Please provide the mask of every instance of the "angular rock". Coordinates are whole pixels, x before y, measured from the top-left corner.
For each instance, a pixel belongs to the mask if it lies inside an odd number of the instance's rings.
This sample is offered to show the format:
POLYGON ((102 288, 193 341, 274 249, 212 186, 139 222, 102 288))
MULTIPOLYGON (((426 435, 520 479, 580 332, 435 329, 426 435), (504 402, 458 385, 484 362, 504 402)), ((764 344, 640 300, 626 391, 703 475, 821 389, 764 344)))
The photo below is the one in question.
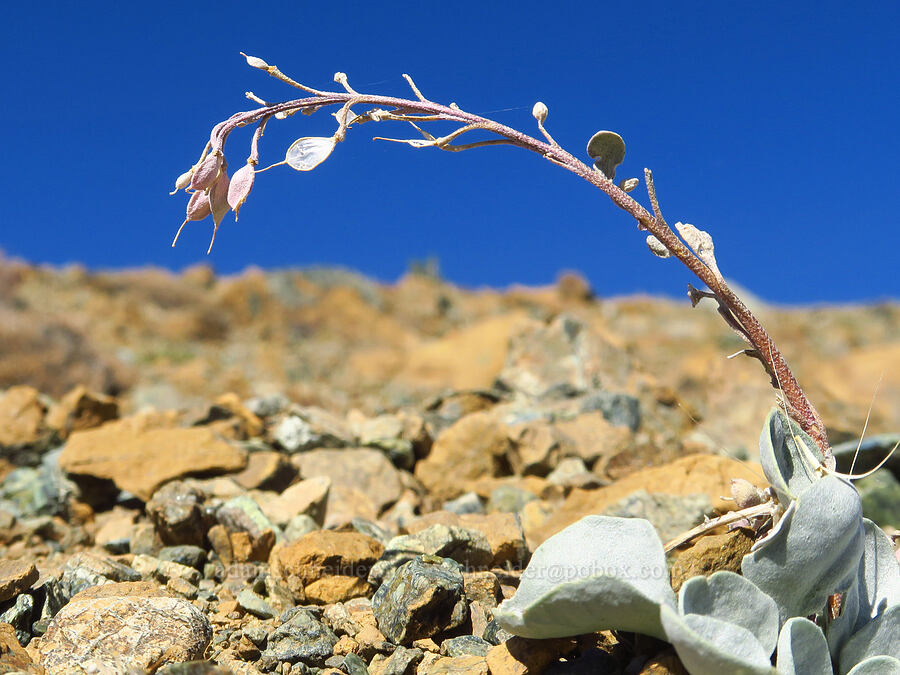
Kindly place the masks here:
POLYGON ((320 408, 314 407, 307 407, 292 410, 291 414, 284 417, 275 429, 274 434, 274 439, 276 443, 290 453, 294 453, 313 448, 337 448, 349 445, 352 434, 342 419, 320 408))
POLYGON ((283 490, 275 499, 265 501, 259 504, 263 511, 276 525, 283 526, 299 515, 305 515, 311 518, 321 527, 325 520, 327 499, 332 485, 331 479, 326 476, 319 476, 300 481, 283 490))
POLYGON ((207 555, 205 550, 198 546, 188 545, 167 546, 160 550, 157 556, 161 561, 169 561, 190 567, 201 571, 207 560, 207 555))
POLYGON ((528 551, 521 525, 515 515, 510 513, 470 514, 457 515, 446 511, 437 511, 425 515, 408 524, 407 529, 412 535, 438 523, 457 526, 478 531, 484 535, 489 543, 493 554, 492 567, 504 567, 508 564, 518 566, 526 562, 528 551))
POLYGON ((18 642, 23 645, 27 646, 32 636, 31 628, 34 617, 34 608, 35 604, 34 599, 30 594, 22 593, 16 597, 15 602, 0 614, 0 624, 8 624, 12 626, 15 631, 18 642))
POLYGON ((455 499, 444 502, 443 509, 460 515, 469 513, 480 514, 485 514, 485 508, 476 492, 466 492, 455 499))
POLYGON ((417 675, 489 675, 486 657, 470 654, 453 657, 439 657, 427 664, 421 663, 416 671, 417 675))
POLYGON ((373 538, 354 532, 337 532, 321 530, 304 535, 296 541, 275 548, 270 558, 271 573, 288 587, 298 602, 331 603, 371 594, 373 590, 366 580, 372 566, 382 554, 383 546, 373 538))
POLYGON ((75 598, 59 612, 51 623, 40 644, 41 664, 49 675, 62 674, 92 673, 103 668, 142 669, 201 658, 212 637, 211 625, 205 615, 185 600, 168 597, 114 596, 91 598, 75 598))
POLYGON ((406 648, 401 646, 396 648, 388 657, 376 656, 369 665, 369 675, 410 675, 418 670, 416 666, 422 659, 424 655, 423 650, 416 648, 406 648))
POLYGON ((677 592, 685 581, 692 577, 701 575, 708 576, 717 571, 723 570, 740 573, 742 559, 751 549, 754 539, 749 533, 742 529, 738 529, 719 535, 710 535, 699 537, 691 547, 680 553, 669 571, 673 589, 677 592))
POLYGON ((388 640, 397 644, 408 645, 419 638, 432 637, 461 626, 468 617, 468 608, 464 593, 464 581, 457 562, 434 556, 420 556, 400 567, 390 580, 379 588, 372 600, 372 608, 378 623, 378 627, 388 640))
POLYGON ((567 457, 560 460, 552 472, 546 477, 550 483, 564 487, 577 487, 585 489, 591 489, 609 483, 601 480, 596 474, 589 471, 581 457, 567 457))
POLYGON ((0 623, 0 673, 24 673, 28 675, 36 675, 43 672, 33 661, 31 657, 21 645, 16 635, 15 629, 9 623, 0 623))
POLYGON ((39 577, 38 571, 33 563, 20 560, 6 560, 0 559, 0 603, 10 599, 29 588, 39 577))
POLYGON ((338 489, 354 489, 371 502, 379 513, 400 498, 403 492, 403 486, 399 472, 382 452, 373 449, 361 448, 313 450, 296 455, 293 459, 297 463, 302 478, 326 477, 330 479, 332 484, 328 510, 338 489))
POLYGON ((487 655, 487 662, 491 675, 526 675, 532 673, 542 673, 549 665, 574 646, 574 640, 565 638, 559 639, 534 640, 520 637, 513 637, 508 640, 490 649, 487 655))
POLYGON ((52 613, 66 604, 76 595, 91 587, 116 582, 135 582, 141 580, 141 575, 132 568, 117 561, 86 552, 81 552, 75 554, 67 561, 59 578, 48 590, 48 604, 55 607, 52 613))
POLYGON ((269 619, 276 617, 276 612, 268 602, 261 595, 248 588, 244 588, 238 595, 236 599, 240 607, 250 614, 263 619, 269 619))
POLYGON ((286 661, 290 663, 302 663, 308 666, 322 667, 327 659, 332 655, 334 646, 338 640, 337 636, 311 613, 303 608, 295 608, 286 612, 282 617, 283 621, 269 636, 263 656, 279 661, 286 661))
POLYGON ((0 446, 7 457, 15 450, 37 445, 45 446, 48 439, 43 423, 46 408, 40 399, 40 394, 36 389, 26 386, 12 386, 0 396, 0 446))
POLYGON ((242 495, 231 499, 220 506, 216 512, 217 520, 230 532, 246 532, 254 539, 260 538, 266 530, 274 532, 277 540, 282 536, 279 528, 269 520, 255 501, 248 496, 242 495))
POLYGON ((492 645, 483 639, 474 635, 464 635, 444 640, 441 644, 440 652, 443 656, 455 657, 467 655, 474 655, 482 657, 486 656, 492 645))
POLYGON ((640 427, 641 419, 640 404, 639 400, 626 394, 602 390, 591 393, 582 400, 581 408, 582 412, 600 411, 603 417, 613 425, 626 427, 635 432, 640 427))
POLYGON ((450 499, 465 492, 467 481, 488 476, 504 475, 509 473, 507 457, 512 448, 506 428, 489 412, 477 412, 464 417, 438 435, 428 457, 416 464, 415 475, 436 499, 450 499))
POLYGON ((289 486, 297 474, 297 468, 281 453, 273 451, 252 452, 248 458, 247 466, 240 472, 232 477, 238 484, 247 489, 271 490, 280 492, 289 486))
POLYGON ((597 467, 598 461, 603 459, 602 465, 611 458, 628 451, 634 443, 634 435, 629 426, 615 424, 607 419, 602 412, 589 411, 569 419, 555 421, 555 430, 566 450, 582 458, 587 465, 599 470, 603 466, 597 467))
POLYGON ((496 512, 513 514, 522 511, 527 503, 537 499, 537 495, 530 491, 515 485, 500 485, 491 492, 490 496, 485 508, 488 513, 494 513, 496 512))
POLYGON ((70 391, 60 399, 59 403, 50 408, 46 418, 46 425, 55 430, 60 437, 65 439, 73 432, 97 427, 108 421, 119 418, 119 408, 118 403, 114 398, 92 392, 80 384, 70 391))
POLYGON ((146 510, 154 524, 162 542, 167 545, 185 545, 202 546, 211 519, 204 509, 205 494, 200 490, 190 486, 182 481, 171 481, 156 491, 146 506, 146 510))
POLYGON ((60 467, 71 475, 111 480, 120 489, 131 493, 146 502, 161 485, 168 481, 190 475, 238 472, 246 466, 247 456, 246 451, 217 439, 208 427, 199 427, 187 429, 153 427, 159 423, 142 415, 106 423, 99 428, 73 432, 66 444, 60 457, 60 467))

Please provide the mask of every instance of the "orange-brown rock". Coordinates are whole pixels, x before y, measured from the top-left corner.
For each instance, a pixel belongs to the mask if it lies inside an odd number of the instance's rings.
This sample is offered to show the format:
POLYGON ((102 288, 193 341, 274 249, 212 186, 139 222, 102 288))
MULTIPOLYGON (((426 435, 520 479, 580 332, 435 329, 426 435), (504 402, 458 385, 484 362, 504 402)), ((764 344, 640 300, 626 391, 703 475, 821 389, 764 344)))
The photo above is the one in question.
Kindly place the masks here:
POLYGON ((452 331, 440 338, 423 344, 409 352, 406 363, 397 376, 398 380, 419 386, 426 386, 430 388, 469 389, 490 388, 503 367, 510 338, 525 321, 524 315, 517 313, 489 318, 466 327, 452 331))
POLYGON ((44 416, 46 409, 40 399, 39 391, 29 386, 16 386, 10 388, 0 396, 0 446, 22 446, 40 442, 44 436, 43 427, 44 416))
POLYGON ((118 403, 114 398, 89 391, 86 387, 79 385, 67 393, 57 404, 50 408, 46 420, 47 426, 57 431, 61 438, 66 438, 71 432, 97 427, 105 422, 118 418, 119 414, 119 408, 118 403))
POLYGON ((21 560, 0 560, 0 603, 10 599, 29 588, 39 577, 38 571, 33 563, 21 560))
POLYGON ((185 476, 234 472, 244 468, 247 461, 246 451, 217 439, 207 427, 185 429, 162 426, 159 416, 139 415, 108 423, 96 429, 73 432, 59 458, 59 466, 68 473, 112 480, 118 488, 130 492, 145 501, 165 482, 185 476))
POLYGON ((493 558, 491 565, 495 567, 505 567, 507 563, 518 565, 525 561, 528 553, 522 529, 515 515, 511 513, 471 514, 460 515, 447 511, 436 511, 422 516, 408 523, 404 529, 411 534, 417 533, 435 524, 443 524, 449 526, 457 526, 475 530, 484 535, 491 547, 493 558))
POLYGON ((590 490, 573 489, 560 507, 545 520, 525 533, 530 546, 536 546, 555 533, 585 516, 599 513, 608 507, 638 490, 644 489, 651 494, 662 494, 682 496, 701 493, 708 495, 714 508, 721 511, 732 510, 735 504, 721 498, 730 494, 730 483, 732 478, 743 478, 760 487, 767 486, 760 467, 753 463, 742 463, 732 459, 714 455, 690 455, 661 466, 646 469, 630 474, 611 485, 590 490))
POLYGON ((457 496, 465 490, 467 481, 483 477, 500 475, 504 470, 507 455, 513 447, 507 435, 507 428, 488 412, 477 412, 464 417, 438 435, 427 458, 418 462, 415 468, 415 475, 437 499, 449 499, 457 496))
POLYGON ((679 554, 669 572, 673 589, 677 592, 686 579, 700 575, 708 576, 717 571, 731 571, 740 574, 742 558, 749 553, 755 539, 749 533, 741 528, 719 535, 709 535, 698 538, 692 546, 679 554))
POLYGON ((487 656, 487 662, 491 675, 538 675, 544 671, 549 664, 570 650, 575 644, 574 640, 565 638, 559 639, 536 640, 518 637, 514 637, 490 649, 487 656))
POLYGON ((381 555, 384 549, 380 543, 371 537, 355 532, 338 532, 322 530, 306 534, 296 541, 274 547, 269 560, 272 574, 288 587, 298 602, 335 603, 370 594, 374 591, 366 581, 369 570, 381 555))
POLYGON ((0 623, 0 673, 25 673, 29 675, 36 675, 44 673, 44 670, 34 663, 28 653, 19 643, 14 627, 8 623, 0 623))

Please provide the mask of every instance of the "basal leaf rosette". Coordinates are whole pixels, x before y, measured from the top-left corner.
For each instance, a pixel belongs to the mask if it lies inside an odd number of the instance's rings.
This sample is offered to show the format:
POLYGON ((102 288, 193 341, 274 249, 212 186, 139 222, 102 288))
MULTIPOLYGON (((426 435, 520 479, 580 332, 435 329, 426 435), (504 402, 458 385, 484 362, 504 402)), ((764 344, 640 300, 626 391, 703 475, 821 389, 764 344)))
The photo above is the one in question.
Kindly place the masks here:
POLYGON ((611 629, 636 632, 665 639, 660 618, 660 607, 675 608, 675 596, 670 585, 663 546, 651 524, 647 520, 602 516, 588 516, 549 538, 536 549, 513 597, 503 602, 493 613, 499 624, 510 633, 529 638, 547 638, 571 636, 611 629))
POLYGON ((855 585, 864 544, 864 532, 859 494, 850 483, 834 476, 826 476, 813 482, 791 506, 770 534, 755 545, 755 549, 742 559, 742 574, 777 602, 782 623, 791 617, 821 614, 829 597, 836 593, 845 593, 855 585))

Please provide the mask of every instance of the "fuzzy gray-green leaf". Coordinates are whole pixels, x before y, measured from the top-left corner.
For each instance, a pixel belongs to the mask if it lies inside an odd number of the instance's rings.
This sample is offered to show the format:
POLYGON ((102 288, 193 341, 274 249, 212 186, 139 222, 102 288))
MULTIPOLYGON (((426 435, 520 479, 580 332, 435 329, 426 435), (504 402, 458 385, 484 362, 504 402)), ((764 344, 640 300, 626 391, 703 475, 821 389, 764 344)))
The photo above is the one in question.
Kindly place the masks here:
POLYGON ((551 537, 536 549, 515 594, 493 611, 494 617, 503 628, 516 635, 532 638, 566 637, 608 629, 632 631, 663 638, 659 615, 661 605, 674 607, 675 597, 670 585, 662 543, 651 524, 647 520, 598 516, 588 516, 551 537))

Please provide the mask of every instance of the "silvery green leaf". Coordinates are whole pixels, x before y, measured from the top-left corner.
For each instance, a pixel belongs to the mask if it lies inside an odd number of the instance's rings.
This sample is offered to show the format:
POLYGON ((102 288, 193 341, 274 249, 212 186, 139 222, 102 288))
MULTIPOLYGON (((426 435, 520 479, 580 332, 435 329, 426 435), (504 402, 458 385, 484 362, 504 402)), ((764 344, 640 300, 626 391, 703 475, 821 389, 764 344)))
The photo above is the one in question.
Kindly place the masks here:
POLYGON ((285 161, 292 168, 299 171, 311 171, 328 158, 337 143, 333 137, 302 137, 293 142, 287 151, 285 161))
POLYGON ((516 635, 531 638, 565 637, 609 629, 638 632, 660 638, 664 636, 660 622, 660 606, 674 607, 675 597, 670 585, 663 546, 652 525, 647 520, 599 516, 588 516, 549 538, 536 549, 522 577, 516 593, 493 611, 494 617, 503 628, 516 635))
POLYGON ((682 615, 694 614, 712 617, 743 627, 754 635, 767 654, 771 655, 778 639, 779 619, 778 607, 773 599, 765 594, 751 582, 738 574, 728 571, 718 571, 709 577, 701 576, 694 577, 685 582, 679 593, 679 609, 682 615))
POLYGON ((833 675, 831 659, 826 639, 820 628, 810 620, 800 617, 793 617, 785 623, 778 638, 776 663, 779 675, 833 675))
POLYGON ((758 547, 742 559, 742 574, 777 602, 782 622, 793 616, 807 616, 822 612, 829 595, 847 592, 855 583, 863 550, 864 536, 859 495, 848 481, 829 475, 815 481, 802 494, 782 518, 777 529, 760 542, 758 547))
POLYGON ((865 531, 865 543, 859 578, 860 586, 860 611, 857 627, 880 614, 888 608, 900 604, 900 563, 897 559, 890 538, 873 522, 864 518, 863 523, 865 531))
POLYGON ((771 666, 770 655, 749 630, 715 617, 690 614, 683 616, 667 605, 662 605, 660 614, 666 640, 672 644, 684 666, 691 675, 721 675, 725 673, 741 673, 747 675, 776 675, 777 671, 771 666))
POLYGON ((856 665, 868 658, 876 656, 889 656, 900 661, 900 604, 895 604, 887 609, 876 618, 868 623, 850 638, 841 650, 838 659, 840 675, 847 673, 856 665))
POLYGON ((760 462, 766 477, 775 490, 781 503, 786 505, 788 501, 796 498, 818 478, 815 465, 811 463, 807 453, 811 453, 820 463, 823 459, 822 454, 813 440, 778 408, 773 408, 766 420, 760 438, 760 462), (804 447, 799 447, 796 439, 804 447))
POLYGON ((893 546, 887 535, 873 521, 863 518, 864 546, 855 586, 848 591, 843 600, 844 606, 840 617, 832 622, 827 629, 828 642, 833 652, 837 651, 851 634, 855 633, 889 607, 900 604, 900 566, 894 553, 893 546))
POLYGON ((880 656, 867 659, 850 670, 846 675, 900 675, 900 660, 887 656, 880 656))
POLYGON ((598 131, 589 141, 587 147, 587 153, 594 161, 595 168, 602 172, 610 180, 614 180, 617 167, 621 164, 625 156, 625 142, 617 133, 610 131, 598 131))

